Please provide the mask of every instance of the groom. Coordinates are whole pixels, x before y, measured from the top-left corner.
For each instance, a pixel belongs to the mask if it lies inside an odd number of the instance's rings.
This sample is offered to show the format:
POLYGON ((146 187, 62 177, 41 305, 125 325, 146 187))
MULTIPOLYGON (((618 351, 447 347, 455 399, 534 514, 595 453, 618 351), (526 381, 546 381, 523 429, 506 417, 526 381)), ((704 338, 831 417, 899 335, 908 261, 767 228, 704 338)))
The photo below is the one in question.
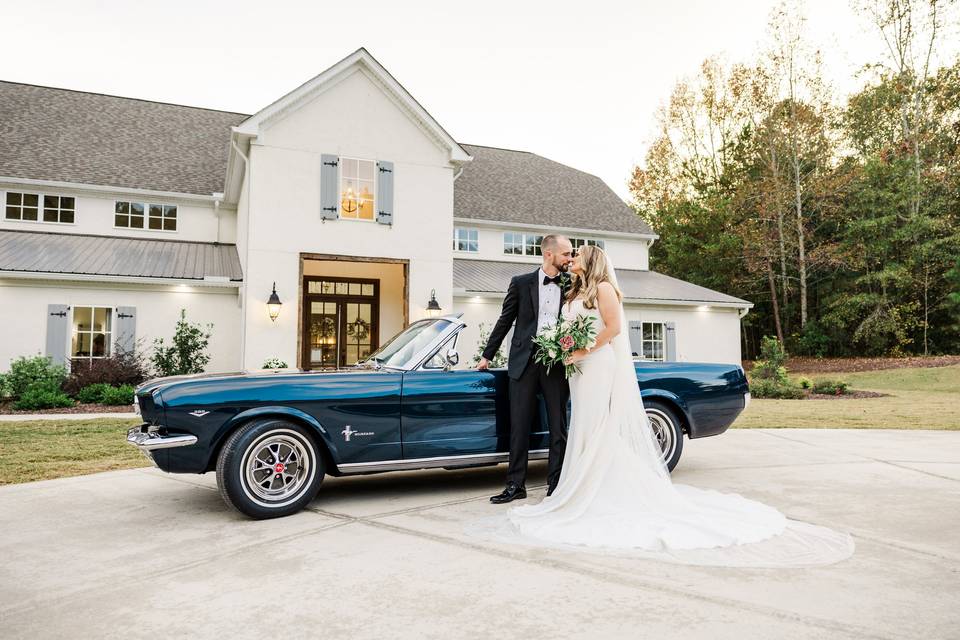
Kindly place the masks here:
POLYGON ((537 394, 542 393, 546 406, 550 435, 547 496, 552 494, 559 480, 566 443, 568 387, 563 367, 552 367, 549 371, 533 359, 533 338, 543 327, 557 323, 569 276, 565 275, 574 255, 571 241, 562 235, 547 235, 541 242, 542 266, 534 272, 512 277, 503 303, 501 315, 491 333, 478 366, 479 370, 486 370, 511 326, 515 324, 509 355, 508 368, 511 427, 509 463, 506 486, 503 492, 490 498, 491 502, 499 504, 526 497, 525 482, 532 422, 537 414, 537 394))

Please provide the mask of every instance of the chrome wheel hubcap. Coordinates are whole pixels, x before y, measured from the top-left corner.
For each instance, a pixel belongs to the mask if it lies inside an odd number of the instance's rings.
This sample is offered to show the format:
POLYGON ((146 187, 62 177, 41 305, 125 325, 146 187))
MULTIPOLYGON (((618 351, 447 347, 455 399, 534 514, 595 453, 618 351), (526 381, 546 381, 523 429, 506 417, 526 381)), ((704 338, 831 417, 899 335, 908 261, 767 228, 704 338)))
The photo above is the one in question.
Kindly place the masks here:
POLYGON ((310 456, 304 444, 296 438, 285 435, 274 435, 260 440, 249 453, 245 467, 246 482, 251 491, 264 502, 281 502, 299 493, 307 482, 310 475, 310 456))
POLYGON ((653 432, 662 451, 662 459, 668 462, 672 457, 676 449, 675 434, 672 422, 668 417, 659 411, 651 408, 647 413, 653 432))

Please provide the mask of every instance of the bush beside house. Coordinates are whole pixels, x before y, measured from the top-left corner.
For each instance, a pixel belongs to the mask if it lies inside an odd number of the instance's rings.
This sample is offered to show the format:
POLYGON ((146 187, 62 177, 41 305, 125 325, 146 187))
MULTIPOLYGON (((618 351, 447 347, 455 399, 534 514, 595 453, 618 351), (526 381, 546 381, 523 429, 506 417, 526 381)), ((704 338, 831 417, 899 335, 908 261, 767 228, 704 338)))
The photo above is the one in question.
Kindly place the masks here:
POLYGON ((822 380, 814 381, 806 377, 800 377, 795 381, 790 379, 785 365, 787 356, 782 344, 774 337, 766 336, 762 339, 761 356, 750 373, 750 391, 753 398, 772 399, 804 399, 811 393, 822 394, 839 395, 846 394, 849 386, 846 382, 835 380, 822 380))
MULTIPOLYGON (((72 360, 69 375, 66 367, 54 363, 46 356, 21 357, 12 362, 9 374, 0 374, 0 403, 11 402, 13 409, 31 411, 75 406, 76 403, 121 406, 132 405, 135 387, 150 377, 151 369, 144 356, 142 349, 136 348, 129 351, 118 350, 111 356, 90 361, 72 360)), ((212 325, 205 327, 187 322, 185 309, 180 316, 170 346, 165 345, 163 339, 156 340, 151 360, 157 374, 161 376, 202 373, 210 358, 207 351, 212 325)))

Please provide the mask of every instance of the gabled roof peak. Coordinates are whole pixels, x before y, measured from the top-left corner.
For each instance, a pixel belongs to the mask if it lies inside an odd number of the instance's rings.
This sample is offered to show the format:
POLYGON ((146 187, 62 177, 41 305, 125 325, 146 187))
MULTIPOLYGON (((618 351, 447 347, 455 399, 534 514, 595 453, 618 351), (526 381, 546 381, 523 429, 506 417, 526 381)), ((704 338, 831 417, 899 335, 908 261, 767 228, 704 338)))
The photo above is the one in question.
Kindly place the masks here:
POLYGON ((364 70, 385 91, 394 97, 412 120, 420 126, 435 142, 449 150, 451 162, 460 163, 471 161, 471 157, 453 138, 423 107, 363 46, 327 69, 251 116, 235 127, 234 131, 238 134, 252 137, 258 135, 261 126, 294 110, 358 67, 364 70))

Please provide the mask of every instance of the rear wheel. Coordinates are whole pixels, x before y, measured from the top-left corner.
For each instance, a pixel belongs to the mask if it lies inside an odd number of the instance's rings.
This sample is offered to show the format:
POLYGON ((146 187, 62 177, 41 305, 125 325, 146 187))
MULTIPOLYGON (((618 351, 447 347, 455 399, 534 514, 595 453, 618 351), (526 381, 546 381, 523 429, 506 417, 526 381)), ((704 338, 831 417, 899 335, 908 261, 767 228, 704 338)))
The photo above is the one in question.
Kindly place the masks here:
POLYGON ((661 448, 663 459, 669 471, 673 470, 678 463, 682 453, 683 441, 682 422, 674 409, 663 403, 655 400, 644 400, 646 412, 653 432, 661 448))
POLYGON ((282 420, 270 418, 251 422, 241 427, 228 438, 219 455, 216 474, 221 495, 226 502, 244 514, 257 519, 263 519, 290 515, 302 509, 316 496, 325 473, 324 462, 314 438, 302 426, 282 420))

